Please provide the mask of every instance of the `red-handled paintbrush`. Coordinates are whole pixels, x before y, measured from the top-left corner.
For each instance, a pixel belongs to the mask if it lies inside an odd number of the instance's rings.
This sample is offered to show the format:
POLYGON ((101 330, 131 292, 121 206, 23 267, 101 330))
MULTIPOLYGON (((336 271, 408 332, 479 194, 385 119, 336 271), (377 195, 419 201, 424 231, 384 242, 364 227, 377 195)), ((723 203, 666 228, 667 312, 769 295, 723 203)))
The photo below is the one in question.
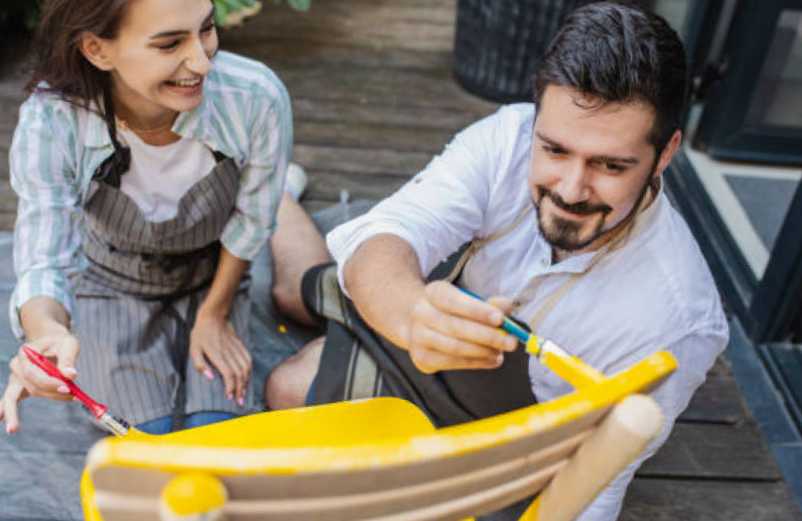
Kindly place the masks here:
POLYGON ((28 359, 48 375, 61 381, 68 387, 71 395, 78 399, 100 424, 112 433, 118 436, 123 436, 129 432, 130 426, 127 422, 110 414, 107 406, 94 400, 83 391, 73 382, 64 376, 54 364, 44 356, 29 346, 23 345, 22 350, 28 359))

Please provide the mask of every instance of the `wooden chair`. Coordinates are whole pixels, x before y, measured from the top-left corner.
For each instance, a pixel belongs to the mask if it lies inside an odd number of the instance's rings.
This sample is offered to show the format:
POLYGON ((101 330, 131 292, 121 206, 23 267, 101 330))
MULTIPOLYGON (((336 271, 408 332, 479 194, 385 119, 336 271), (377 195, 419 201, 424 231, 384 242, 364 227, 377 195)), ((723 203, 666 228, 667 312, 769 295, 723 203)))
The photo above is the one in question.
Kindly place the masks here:
POLYGON ((305 521, 312 520, 362 520, 387 521, 462 520, 501 508, 538 493, 521 520, 571 521, 628 464, 636 458, 662 427, 662 416, 655 402, 647 396, 635 394, 650 388, 675 369, 677 363, 671 354, 661 351, 609 378, 571 357, 554 356, 543 361, 575 387, 575 391, 558 399, 466 424, 436 430, 414 405, 400 399, 382 398, 259 414, 162 436, 150 436, 134 431, 125 437, 100 440, 89 453, 80 489, 87 521, 101 521, 200 519, 305 521))

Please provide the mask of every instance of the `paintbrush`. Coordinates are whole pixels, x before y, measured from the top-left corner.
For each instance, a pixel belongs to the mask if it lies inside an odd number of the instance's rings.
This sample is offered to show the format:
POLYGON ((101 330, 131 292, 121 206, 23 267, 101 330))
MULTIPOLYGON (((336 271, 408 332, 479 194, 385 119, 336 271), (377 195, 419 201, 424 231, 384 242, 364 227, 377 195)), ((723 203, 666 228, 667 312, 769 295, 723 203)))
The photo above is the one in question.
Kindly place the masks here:
MULTIPOLYGON (((580 378, 586 381, 599 381, 605 378, 603 374, 585 363, 577 357, 571 355, 552 341, 537 335, 521 326, 516 319, 504 316, 501 329, 516 337, 525 347, 526 351, 534 356, 548 367, 566 379, 576 381, 580 378), (577 375, 569 377, 569 372, 577 375)), ((482 297, 466 288, 458 287, 462 292, 476 299, 484 301, 482 297)))
POLYGON ((125 436, 131 429, 130 424, 124 420, 114 416, 108 412, 108 407, 94 400, 90 397, 73 382, 62 374, 56 366, 47 358, 29 346, 23 345, 22 350, 28 359, 48 375, 59 380, 65 384, 69 390, 71 395, 81 402, 86 409, 105 429, 118 436, 125 436))

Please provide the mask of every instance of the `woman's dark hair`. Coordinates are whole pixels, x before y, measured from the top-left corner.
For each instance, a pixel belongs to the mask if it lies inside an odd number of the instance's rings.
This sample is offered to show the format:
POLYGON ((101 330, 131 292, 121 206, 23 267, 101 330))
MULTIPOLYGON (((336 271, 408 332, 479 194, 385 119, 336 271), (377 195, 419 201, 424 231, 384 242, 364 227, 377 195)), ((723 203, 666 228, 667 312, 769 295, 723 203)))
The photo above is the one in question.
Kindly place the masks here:
POLYGON ((48 92, 56 94, 68 101, 89 109, 91 101, 106 115, 108 102, 111 80, 109 73, 95 68, 80 52, 81 35, 88 32, 107 39, 116 38, 129 0, 43 0, 41 7, 41 20, 38 26, 35 41, 35 60, 33 74, 26 87, 27 92, 48 92))
POLYGON ((581 7, 570 14, 550 44, 535 76, 534 89, 534 101, 539 104, 548 84, 571 87, 595 101, 590 108, 612 102, 645 102, 654 108, 656 115, 649 139, 659 152, 667 144, 675 130, 680 128, 686 101, 688 85, 685 51, 677 33, 660 17, 630 3, 598 2, 581 7))

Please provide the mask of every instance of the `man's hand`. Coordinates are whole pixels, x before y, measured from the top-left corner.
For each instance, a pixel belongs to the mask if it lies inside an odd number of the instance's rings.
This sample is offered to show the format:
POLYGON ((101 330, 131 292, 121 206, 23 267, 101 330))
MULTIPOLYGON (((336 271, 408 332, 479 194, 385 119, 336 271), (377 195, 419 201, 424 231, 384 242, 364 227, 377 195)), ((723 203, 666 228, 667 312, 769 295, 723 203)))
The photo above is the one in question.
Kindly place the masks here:
POLYGON ((199 313, 190 336, 190 354, 194 367, 201 373, 211 380, 214 376, 209 364, 218 370, 223 378, 226 394, 229 400, 236 398, 238 404, 244 407, 244 398, 252 367, 252 358, 246 347, 237 336, 233 327, 226 317, 214 314, 199 313))
MULTIPOLYGON (((29 396, 41 397, 56 400, 67 401, 72 399, 67 386, 61 381, 47 375, 39 368, 30 362, 20 348, 17 354, 10 362, 11 373, 9 381, 0 403, 0 420, 5 420, 7 433, 12 433, 18 431, 20 424, 18 414, 18 403, 29 396)), ((52 359, 56 362, 58 368, 65 377, 74 380, 77 376, 77 372, 74 367, 79 351, 79 342, 73 335, 65 332, 44 336, 26 344, 35 350, 52 359)))
POLYGON ((451 284, 443 281, 436 281, 426 285, 423 293, 413 305, 408 332, 408 350, 415 366, 425 373, 432 373, 442 370, 467 369, 493 369, 503 364, 503 353, 513 351, 517 346, 517 340, 499 328, 503 320, 503 314, 509 311, 512 304, 507 298, 495 297, 483 302, 465 294, 451 284))

